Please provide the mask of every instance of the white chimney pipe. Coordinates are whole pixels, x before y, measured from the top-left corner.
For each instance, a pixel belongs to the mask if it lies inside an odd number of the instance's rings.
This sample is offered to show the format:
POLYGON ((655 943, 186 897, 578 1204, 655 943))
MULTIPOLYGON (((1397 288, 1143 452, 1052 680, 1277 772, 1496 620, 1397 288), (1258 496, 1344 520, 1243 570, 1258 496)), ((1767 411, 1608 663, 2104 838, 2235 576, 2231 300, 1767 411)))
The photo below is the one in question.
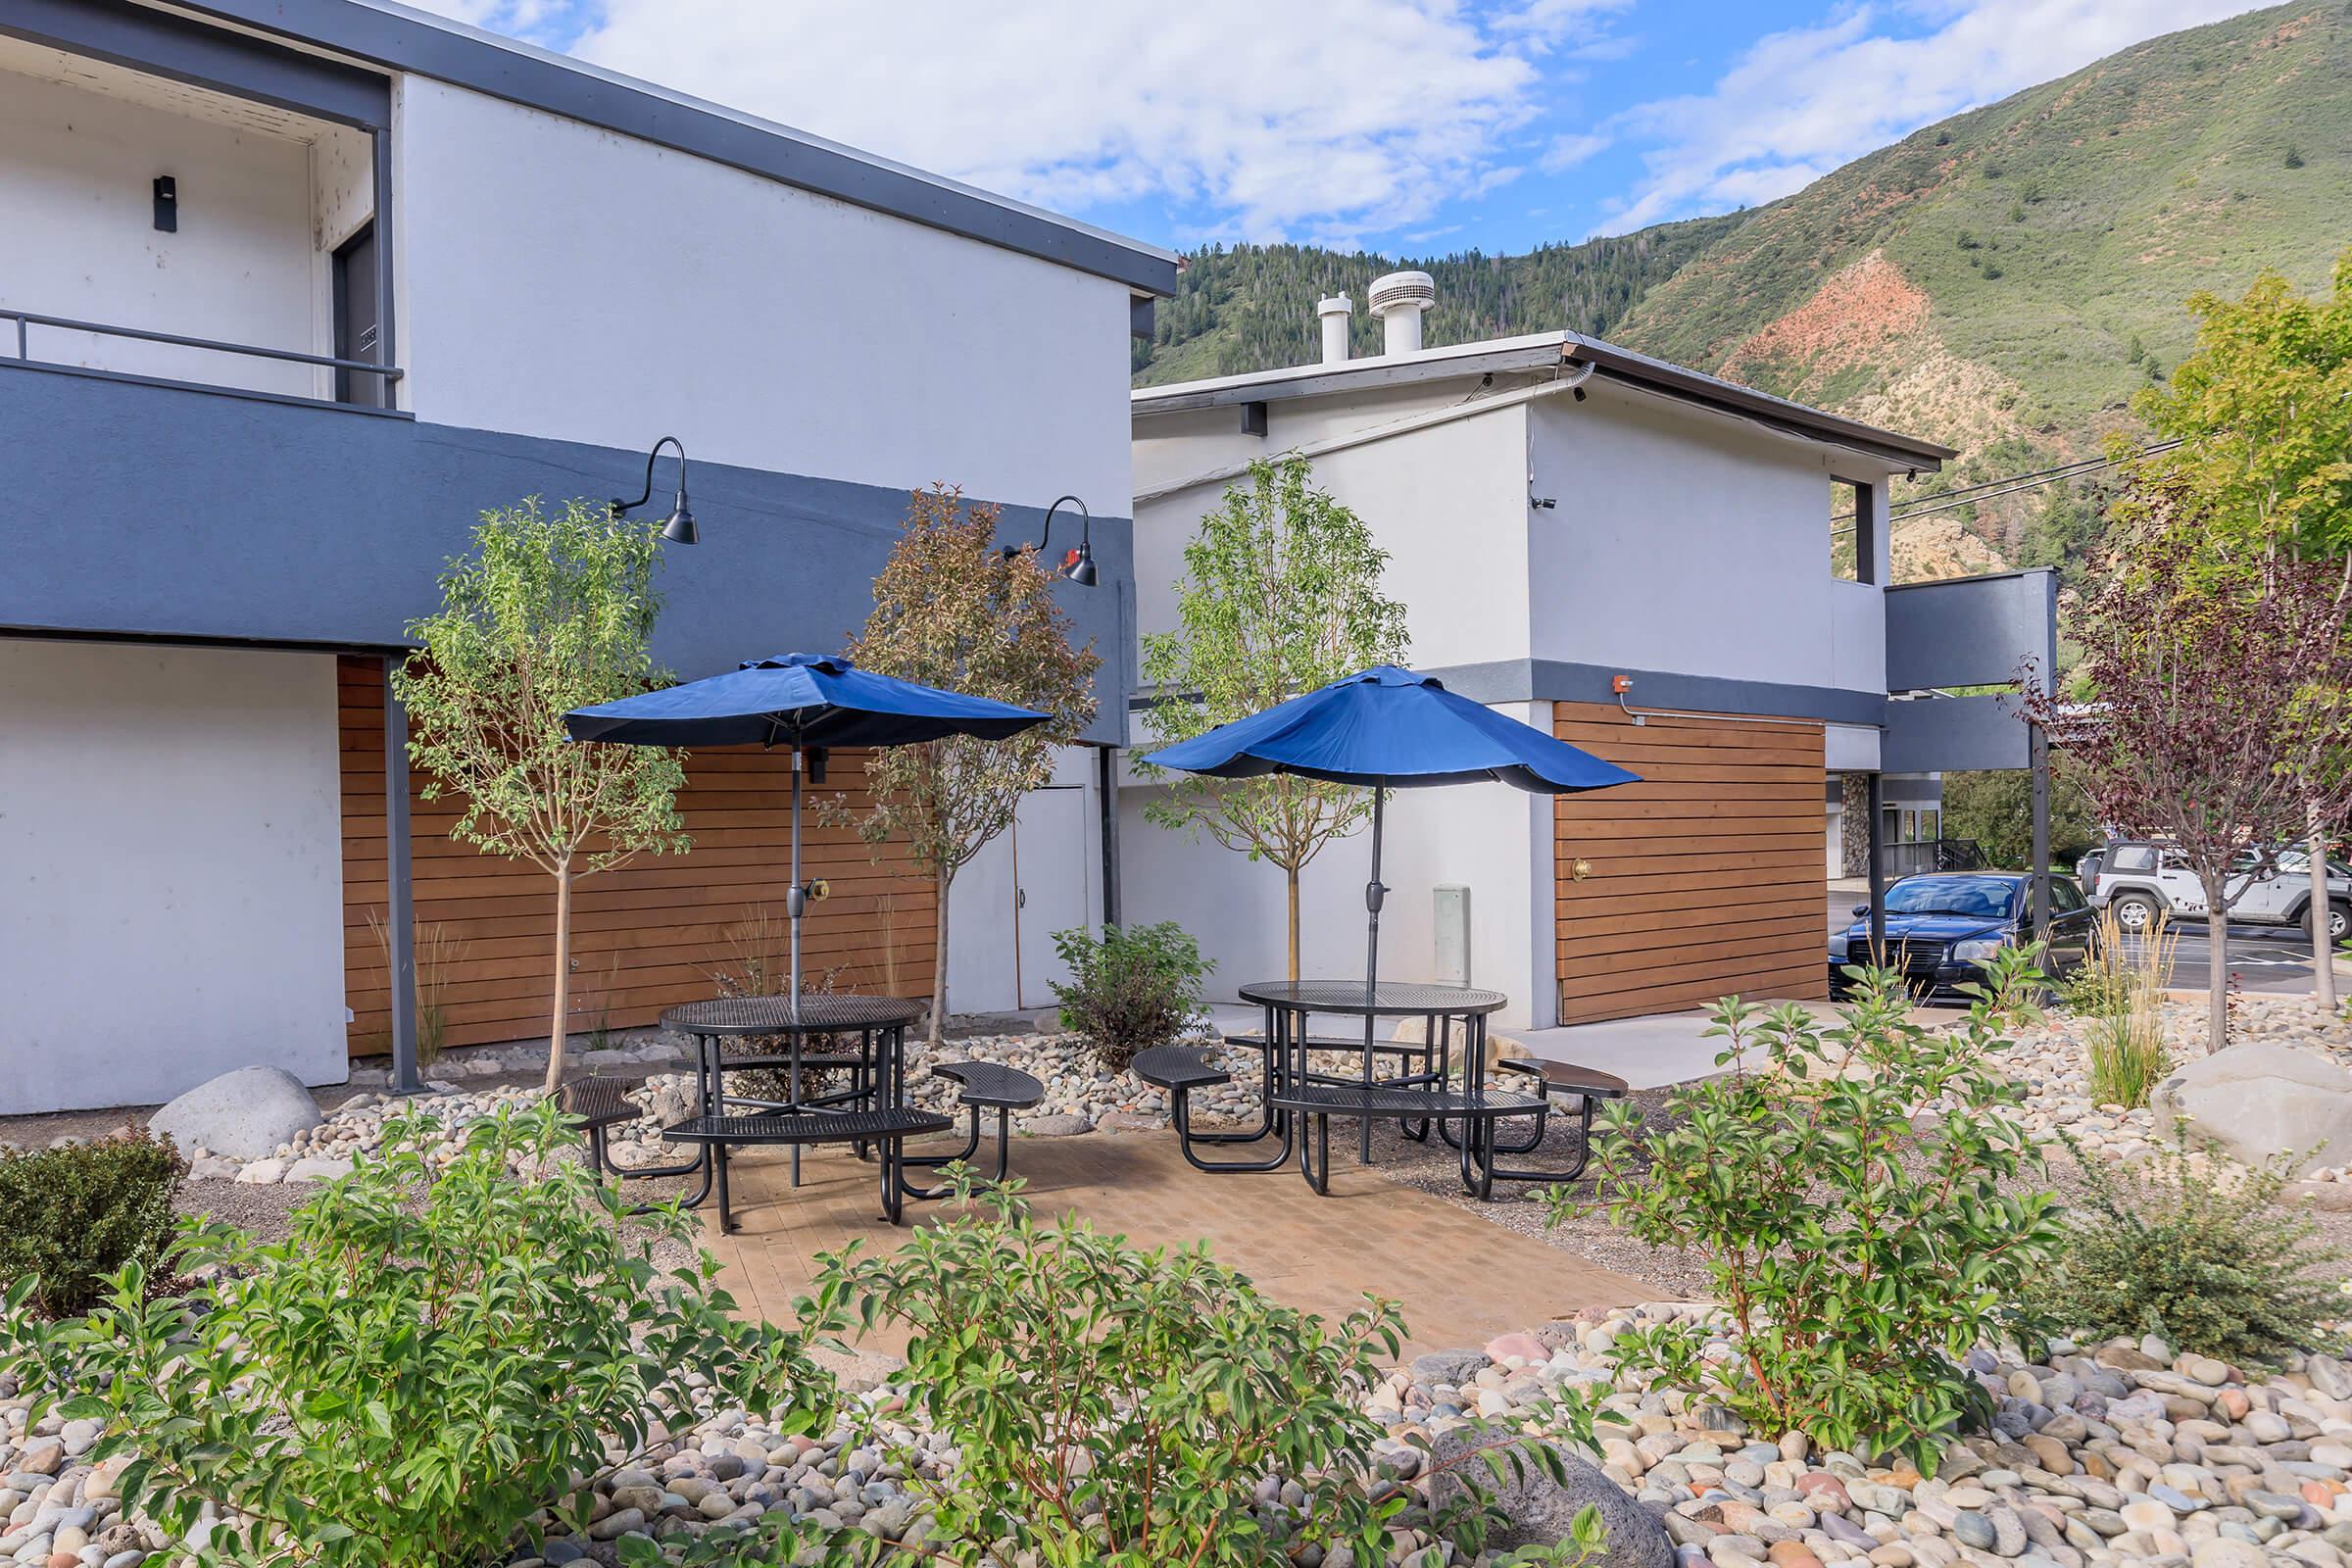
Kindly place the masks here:
POLYGON ((1368 294, 1369 310, 1384 322, 1384 355, 1393 356, 1418 353, 1422 346, 1422 313, 1435 303, 1434 277, 1423 270, 1407 270, 1389 273, 1373 281, 1368 294))
POLYGON ((1349 330, 1352 308, 1350 297, 1343 295, 1320 299, 1317 308, 1321 330, 1321 361, 1327 365, 1344 363, 1349 358, 1349 330))

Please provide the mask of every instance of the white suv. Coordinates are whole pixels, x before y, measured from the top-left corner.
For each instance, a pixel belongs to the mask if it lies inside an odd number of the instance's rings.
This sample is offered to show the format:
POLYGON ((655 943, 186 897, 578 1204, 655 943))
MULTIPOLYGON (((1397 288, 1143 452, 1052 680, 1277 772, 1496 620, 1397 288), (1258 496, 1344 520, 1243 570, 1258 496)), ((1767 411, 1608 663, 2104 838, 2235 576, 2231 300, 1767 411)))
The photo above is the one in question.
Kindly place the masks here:
MULTIPOLYGON (((2119 925, 2129 934, 2146 930, 2160 910, 2174 915, 2201 919, 2209 913, 2201 881, 2174 850, 2142 840, 2109 845, 2089 899, 2095 908, 2113 907, 2119 925)), ((2315 936, 2308 856, 2301 848, 2281 850, 2272 870, 2257 877, 2250 865, 2230 882, 2235 899, 2229 911, 2231 922, 2270 925, 2302 925, 2307 936, 2315 936)), ((2352 870, 2331 861, 2328 874, 2328 936, 2331 945, 2340 945, 2352 931, 2352 870)))

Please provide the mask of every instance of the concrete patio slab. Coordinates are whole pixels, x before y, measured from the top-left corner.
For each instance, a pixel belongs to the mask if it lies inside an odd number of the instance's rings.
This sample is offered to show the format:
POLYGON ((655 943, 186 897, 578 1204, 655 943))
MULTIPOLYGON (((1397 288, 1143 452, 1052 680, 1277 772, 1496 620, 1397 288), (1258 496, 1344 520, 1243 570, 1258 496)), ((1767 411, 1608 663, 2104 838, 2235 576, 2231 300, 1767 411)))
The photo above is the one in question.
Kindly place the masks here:
MULTIPOLYGON (((1210 1176, 1186 1165, 1171 1134, 1094 1134, 1070 1139, 1016 1139, 1012 1166, 1041 1218, 1073 1209, 1098 1227, 1151 1248, 1205 1240, 1215 1257, 1241 1270, 1278 1300, 1334 1319, 1352 1309, 1368 1290, 1402 1301, 1409 1338, 1406 1352, 1481 1346, 1497 1334, 1571 1315, 1579 1308, 1660 1298, 1661 1290, 1346 1161, 1336 1161, 1329 1198, 1313 1197, 1295 1171, 1210 1176)), ((907 1236, 881 1222, 875 1168, 838 1148, 810 1154, 803 1188, 790 1188, 788 1156, 781 1151, 752 1150, 731 1160, 738 1234, 721 1238, 706 1208, 706 1244, 725 1268, 719 1281, 747 1313, 789 1323, 794 1300, 809 1290, 816 1254, 861 1240, 868 1250, 893 1248, 907 1236)), ((904 1337, 879 1329, 861 1347, 896 1354, 904 1337)), ((914 1223, 933 1223, 950 1210, 944 1203, 910 1203, 914 1223)))

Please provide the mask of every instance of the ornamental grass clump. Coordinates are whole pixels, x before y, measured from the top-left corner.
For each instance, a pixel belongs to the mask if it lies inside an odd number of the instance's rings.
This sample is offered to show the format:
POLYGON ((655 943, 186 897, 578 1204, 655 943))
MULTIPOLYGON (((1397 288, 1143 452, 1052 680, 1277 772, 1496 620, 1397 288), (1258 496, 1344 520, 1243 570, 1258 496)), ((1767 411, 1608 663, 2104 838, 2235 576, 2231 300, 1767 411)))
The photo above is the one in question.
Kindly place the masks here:
POLYGON ((2144 934, 2127 937, 2112 906, 2100 916, 2092 956, 2070 984, 2067 1000, 2083 1021, 2088 1092, 2093 1103, 2133 1108, 2145 1106, 2150 1093, 2169 1068, 2163 1018, 2164 992, 2170 987, 2179 936, 2161 910, 2144 934))
POLYGON ((2340 1350, 2343 1338, 2327 1326, 2346 1314, 2340 1284, 2347 1255, 2338 1249, 2312 1245, 2320 1230, 2310 1217, 2278 1204, 2296 1163, 2291 1155, 2255 1169, 2204 1167, 2178 1144, 2136 1166, 2122 1167, 2080 1149, 2069 1140, 2085 1178, 2087 1198, 2067 1223, 2064 1252, 2034 1293, 2034 1303, 2057 1328, 2085 1341, 2154 1333, 2176 1348, 2246 1367, 2276 1367, 2296 1350, 2340 1350))
POLYGON ((385 1151, 291 1212, 288 1238, 268 1245, 235 1230, 189 1224, 170 1261, 204 1280, 184 1297, 149 1297, 149 1271, 125 1264, 88 1316, 46 1326, 22 1310, 31 1282, 11 1291, 0 1325, 0 1369, 32 1390, 82 1391, 62 1400, 62 1415, 105 1424, 91 1463, 122 1453, 121 1503, 185 1540, 208 1505, 220 1512, 199 1558, 209 1568, 471 1568, 508 1559, 552 1522, 586 1529, 591 1479, 632 1461, 711 1407, 739 1404, 785 1433, 828 1422, 833 1389, 792 1333, 736 1319, 709 1259, 665 1275, 650 1256, 656 1238, 686 1239, 692 1220, 673 1205, 623 1225, 631 1204, 582 1164, 550 1159, 573 1136, 551 1106, 475 1123, 460 1155, 438 1168, 424 1158, 435 1125, 419 1115, 387 1123, 385 1151))
MULTIPOLYGON (((1613 1351, 1620 1372, 1723 1403, 1762 1434, 1801 1432, 1821 1447, 1906 1457, 1931 1474, 1942 1443, 1971 1420, 1990 1415, 1988 1396, 1960 1365, 1972 1347, 2004 1338, 2026 1322, 2017 1301, 2061 1243, 2053 1196, 2011 1191, 2041 1168, 2038 1151, 2014 1113, 2024 1091, 2000 1071, 1999 998, 2013 992, 2031 958, 2011 950, 1996 957, 1962 1021, 1934 1031, 1909 1021, 1910 998, 1897 973, 1848 969, 1857 996, 1830 1028, 1793 1004, 1772 1010, 1730 998, 1714 1013, 1726 1075, 1676 1089, 1656 1131, 1624 1102, 1605 1107, 1595 1145, 1597 1202, 1622 1229, 1655 1246, 1691 1249, 1702 1257, 1726 1323, 1683 1319, 1622 1335, 1613 1351), (1715 1336, 1730 1340, 1729 1358, 1706 1353, 1715 1336)), ((1555 1219, 1579 1204, 1566 1188, 1547 1195, 1555 1219)))

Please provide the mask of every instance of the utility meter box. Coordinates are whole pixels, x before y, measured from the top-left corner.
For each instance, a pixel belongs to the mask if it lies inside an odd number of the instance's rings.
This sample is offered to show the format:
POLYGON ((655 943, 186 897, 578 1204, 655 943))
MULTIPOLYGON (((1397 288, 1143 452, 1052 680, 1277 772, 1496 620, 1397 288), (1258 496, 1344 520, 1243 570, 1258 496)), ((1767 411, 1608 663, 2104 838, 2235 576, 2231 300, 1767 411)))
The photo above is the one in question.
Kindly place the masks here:
POLYGON ((1466 986, 1470 983, 1470 889, 1465 885, 1441 884, 1434 888, 1434 970, 1438 983, 1466 986))

